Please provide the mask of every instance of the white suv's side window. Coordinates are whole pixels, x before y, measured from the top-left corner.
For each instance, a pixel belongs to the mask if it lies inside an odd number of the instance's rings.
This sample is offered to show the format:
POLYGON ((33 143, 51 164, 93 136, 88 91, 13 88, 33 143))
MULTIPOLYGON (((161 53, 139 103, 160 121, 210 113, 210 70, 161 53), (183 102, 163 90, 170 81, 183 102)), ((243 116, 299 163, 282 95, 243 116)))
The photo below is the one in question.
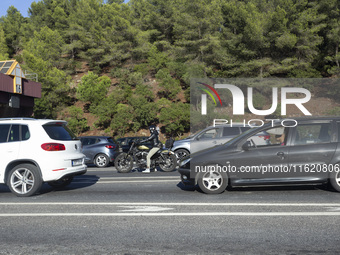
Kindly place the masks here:
POLYGON ((8 135, 10 127, 12 126, 8 124, 3 124, 5 125, 0 125, 0 143, 4 143, 7 142, 8 135))
POLYGON ((19 130, 20 126, 17 124, 13 124, 12 126, 11 124, 10 134, 9 132, 8 142, 15 142, 20 141, 20 134, 19 130))
POLYGON ((22 125, 21 128, 21 137, 22 141, 28 140, 30 137, 30 133, 27 125, 22 125))

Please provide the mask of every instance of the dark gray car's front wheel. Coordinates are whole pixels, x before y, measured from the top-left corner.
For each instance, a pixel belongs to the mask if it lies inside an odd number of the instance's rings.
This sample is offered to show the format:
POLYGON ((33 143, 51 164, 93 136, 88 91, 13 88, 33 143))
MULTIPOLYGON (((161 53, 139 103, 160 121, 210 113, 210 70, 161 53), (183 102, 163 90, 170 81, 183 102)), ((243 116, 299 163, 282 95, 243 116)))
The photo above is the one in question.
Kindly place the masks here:
POLYGON ((340 173, 339 171, 335 171, 335 172, 330 173, 330 180, 329 180, 331 185, 336 191, 340 192, 340 173))
POLYGON ((218 194, 224 192, 227 187, 228 183, 228 178, 227 174, 223 172, 213 171, 205 171, 207 172, 202 172, 198 173, 198 176, 197 183, 199 187, 204 193, 209 194, 218 194))
POLYGON ((95 157, 94 162, 94 164, 98 167, 107 167, 109 164, 109 157, 104 154, 99 154, 95 157))

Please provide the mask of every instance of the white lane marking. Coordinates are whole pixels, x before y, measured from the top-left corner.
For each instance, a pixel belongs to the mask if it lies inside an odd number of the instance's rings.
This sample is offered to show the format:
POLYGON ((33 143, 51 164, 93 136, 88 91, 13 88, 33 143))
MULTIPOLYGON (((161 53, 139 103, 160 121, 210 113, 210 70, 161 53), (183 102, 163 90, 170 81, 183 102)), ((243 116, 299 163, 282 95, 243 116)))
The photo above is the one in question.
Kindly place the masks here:
POLYGON ((340 211, 340 207, 327 207, 325 208, 329 211, 340 211))
MULTIPOLYGON (((145 176, 143 177, 101 177, 98 179, 112 179, 116 180, 127 179, 180 179, 180 177, 178 176, 145 176)), ((97 179, 95 178, 89 178, 83 177, 79 177, 74 180, 84 180, 97 179)))
POLYGON ((280 206, 284 207, 288 206, 301 207, 340 207, 340 203, 185 203, 187 202, 179 203, 145 202, 34 202, 30 203, 26 202, 19 203, 13 202, 0 202, 0 206, 6 205, 21 205, 19 206, 28 205, 72 205, 76 206, 87 205, 116 205, 139 206, 137 205, 144 206, 275 206, 279 207, 280 206))
POLYGON ((177 182, 177 183, 181 181, 179 180, 138 180, 140 181, 136 180, 125 180, 127 181, 119 180, 115 181, 115 180, 110 181, 92 180, 89 180, 85 181, 73 181, 74 184, 85 183, 91 183, 102 184, 119 183, 162 183, 177 182))
POLYGON ((8 213, 0 214, 0 217, 66 217, 81 216, 96 217, 103 216, 108 217, 121 216, 125 217, 132 216, 153 216, 151 217, 160 216, 166 217, 179 216, 210 216, 208 217, 215 216, 249 216, 247 217, 254 216, 340 216, 340 212, 205 212, 199 213, 194 213, 18 213, 14 214, 12 213, 8 213))
POLYGON ((126 208, 128 208, 124 210, 120 210, 118 211, 129 212, 153 212, 169 210, 173 210, 174 208, 159 207, 155 206, 120 206, 118 207, 126 208))

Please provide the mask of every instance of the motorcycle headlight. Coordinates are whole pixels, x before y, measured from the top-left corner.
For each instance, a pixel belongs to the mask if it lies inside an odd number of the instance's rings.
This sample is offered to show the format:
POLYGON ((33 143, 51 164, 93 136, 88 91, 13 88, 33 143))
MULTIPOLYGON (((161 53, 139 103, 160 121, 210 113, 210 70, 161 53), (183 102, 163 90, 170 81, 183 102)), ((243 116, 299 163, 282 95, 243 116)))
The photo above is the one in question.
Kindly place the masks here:
POLYGON ((186 158, 188 159, 184 159, 184 160, 180 162, 180 166, 184 166, 185 165, 192 160, 190 159, 192 158, 186 158))

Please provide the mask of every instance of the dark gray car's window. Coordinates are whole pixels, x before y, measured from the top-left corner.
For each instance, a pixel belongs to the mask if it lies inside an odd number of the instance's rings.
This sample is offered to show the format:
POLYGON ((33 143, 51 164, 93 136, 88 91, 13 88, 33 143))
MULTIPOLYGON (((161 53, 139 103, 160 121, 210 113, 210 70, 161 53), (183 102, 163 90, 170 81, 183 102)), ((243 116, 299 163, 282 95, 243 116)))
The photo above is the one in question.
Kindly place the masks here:
POLYGON ((293 144, 296 145, 316 144, 321 143, 327 143, 331 141, 331 123, 319 123, 315 124, 308 124, 304 125, 302 124, 297 126, 295 135, 293 139, 293 144))
POLYGON ((58 140, 75 140, 76 138, 76 136, 65 126, 57 124, 50 124, 46 125, 43 125, 43 127, 51 139, 58 140))
POLYGON ((235 136, 239 134, 240 134, 240 130, 239 127, 225 127, 223 128, 223 132, 222 136, 224 137, 225 136, 235 136))
POLYGON ((7 139, 9 131, 11 125, 7 124, 2 124, 4 125, 0 125, 0 143, 8 142, 7 141, 7 139))

